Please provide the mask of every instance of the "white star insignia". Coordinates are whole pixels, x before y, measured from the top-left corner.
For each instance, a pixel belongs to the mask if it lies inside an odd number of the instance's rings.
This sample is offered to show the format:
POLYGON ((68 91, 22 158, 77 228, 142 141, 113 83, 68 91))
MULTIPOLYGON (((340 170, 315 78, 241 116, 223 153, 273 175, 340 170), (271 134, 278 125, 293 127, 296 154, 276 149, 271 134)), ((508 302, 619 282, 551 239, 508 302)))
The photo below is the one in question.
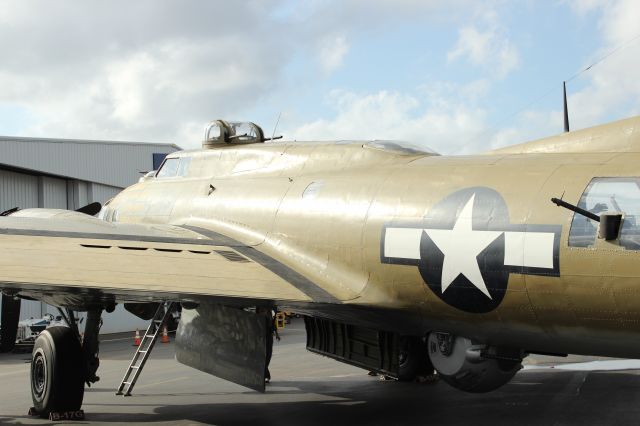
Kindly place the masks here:
POLYGON ((441 282, 441 290, 443 294, 453 281, 462 273, 475 287, 488 297, 492 299, 481 274, 477 259, 478 255, 497 238, 504 232, 500 231, 481 231, 472 229, 473 207, 475 196, 475 192, 467 202, 457 218, 453 229, 447 230, 424 229, 424 230, 438 248, 444 255, 441 282))

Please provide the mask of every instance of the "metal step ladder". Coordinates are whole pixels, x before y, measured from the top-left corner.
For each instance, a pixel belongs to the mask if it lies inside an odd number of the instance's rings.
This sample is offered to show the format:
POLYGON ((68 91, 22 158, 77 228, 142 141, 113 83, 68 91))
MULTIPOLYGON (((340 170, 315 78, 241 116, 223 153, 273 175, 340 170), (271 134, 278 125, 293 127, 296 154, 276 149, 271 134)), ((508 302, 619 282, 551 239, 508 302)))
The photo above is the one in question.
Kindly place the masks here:
POLYGON ((167 319, 171 314, 175 302, 166 302, 160 304, 142 339, 122 380, 115 395, 130 396, 132 391, 153 348, 158 337, 162 332, 163 325, 165 324, 167 319))

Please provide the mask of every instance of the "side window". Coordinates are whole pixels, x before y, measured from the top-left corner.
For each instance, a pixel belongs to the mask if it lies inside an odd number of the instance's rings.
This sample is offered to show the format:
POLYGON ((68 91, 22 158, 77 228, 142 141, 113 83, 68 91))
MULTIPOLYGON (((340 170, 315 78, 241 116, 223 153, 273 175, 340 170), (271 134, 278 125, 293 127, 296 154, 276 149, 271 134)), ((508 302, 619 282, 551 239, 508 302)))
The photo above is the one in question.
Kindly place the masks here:
POLYGON ((191 157, 182 157, 180 158, 167 158, 164 162, 161 167, 156 174, 157 178, 183 177, 187 175, 189 166, 191 161, 191 157))
MULTIPOLYGON (((618 212, 623 214, 623 221, 620 233, 620 245, 628 249, 640 250, 640 201, 640 178, 594 178, 586 188, 579 202, 578 206, 597 215, 607 212, 611 213, 618 212)), ((589 247, 595 243, 597 233, 598 223, 579 214, 574 213, 569 236, 569 246, 578 247, 589 247)))

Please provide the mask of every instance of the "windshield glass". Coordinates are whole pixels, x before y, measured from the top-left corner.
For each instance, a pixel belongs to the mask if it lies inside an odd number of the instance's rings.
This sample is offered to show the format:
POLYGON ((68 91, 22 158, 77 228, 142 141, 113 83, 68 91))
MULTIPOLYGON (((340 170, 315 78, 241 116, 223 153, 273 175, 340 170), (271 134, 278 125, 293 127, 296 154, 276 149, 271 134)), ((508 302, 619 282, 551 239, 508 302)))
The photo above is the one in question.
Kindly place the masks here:
POLYGON ((175 177, 177 174, 180 158, 167 158, 162 165, 158 171, 156 175, 157 178, 162 178, 175 177))

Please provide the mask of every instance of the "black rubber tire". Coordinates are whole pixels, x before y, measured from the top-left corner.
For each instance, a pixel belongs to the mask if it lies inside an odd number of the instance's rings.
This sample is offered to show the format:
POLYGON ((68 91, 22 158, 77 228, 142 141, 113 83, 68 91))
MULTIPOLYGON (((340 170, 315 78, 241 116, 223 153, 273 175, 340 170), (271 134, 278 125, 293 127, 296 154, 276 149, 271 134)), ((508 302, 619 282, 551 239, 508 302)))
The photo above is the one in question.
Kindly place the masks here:
POLYGON ((401 336, 400 339, 399 369, 398 380, 407 382, 414 381, 419 376, 433 374, 435 370, 432 365, 427 353, 426 344, 423 338, 412 336, 401 336))
MULTIPOLYGON (((471 393, 485 393, 493 391, 501 387, 510 382, 517 372, 522 368, 521 363, 516 361, 512 362, 508 362, 502 361, 503 366, 499 368, 491 368, 481 369, 478 371, 468 371, 459 373, 451 376, 443 375, 438 376, 451 386, 459 390, 471 393)), ((488 360, 489 364, 495 360, 488 360)))
POLYGON ((67 327, 58 326, 49 328, 40 333, 34 344, 32 356, 30 380, 33 405, 36 413, 41 416, 46 417, 52 412, 79 411, 82 405, 84 392, 85 370, 80 343, 71 329, 67 327))

